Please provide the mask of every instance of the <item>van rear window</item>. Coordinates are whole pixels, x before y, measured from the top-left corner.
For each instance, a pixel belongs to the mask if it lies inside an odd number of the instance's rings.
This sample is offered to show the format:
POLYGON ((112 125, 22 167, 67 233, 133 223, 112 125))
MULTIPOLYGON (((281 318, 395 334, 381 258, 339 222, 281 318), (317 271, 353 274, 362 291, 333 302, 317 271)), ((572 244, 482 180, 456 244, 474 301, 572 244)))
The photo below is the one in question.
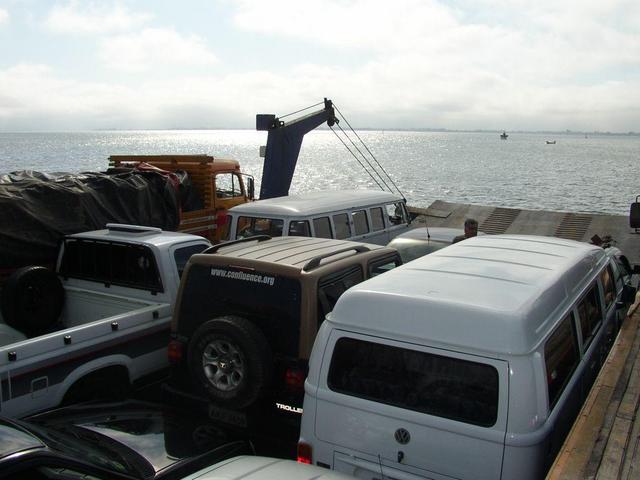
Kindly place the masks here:
POLYGON ((336 392, 449 419, 485 427, 492 427, 497 419, 499 383, 497 370, 490 365, 345 337, 338 340, 331 363, 328 380, 329 388, 336 392))

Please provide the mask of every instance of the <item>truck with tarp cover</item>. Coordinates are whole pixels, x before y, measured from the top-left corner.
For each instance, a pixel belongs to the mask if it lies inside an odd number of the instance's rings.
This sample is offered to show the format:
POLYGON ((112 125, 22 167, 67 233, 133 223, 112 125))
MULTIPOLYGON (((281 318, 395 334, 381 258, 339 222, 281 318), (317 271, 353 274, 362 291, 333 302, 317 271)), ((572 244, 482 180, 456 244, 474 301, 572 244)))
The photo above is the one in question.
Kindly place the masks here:
POLYGON ((103 172, 63 173, 45 173, 27 170, 0 175, 0 283, 15 269, 28 265, 54 266, 60 241, 65 235, 104 228, 107 222, 155 227, 168 231, 181 231, 203 236, 216 243, 226 232, 226 209, 253 199, 253 178, 241 173, 239 163, 234 160, 223 160, 207 155, 118 155, 109 157, 109 169, 103 172))

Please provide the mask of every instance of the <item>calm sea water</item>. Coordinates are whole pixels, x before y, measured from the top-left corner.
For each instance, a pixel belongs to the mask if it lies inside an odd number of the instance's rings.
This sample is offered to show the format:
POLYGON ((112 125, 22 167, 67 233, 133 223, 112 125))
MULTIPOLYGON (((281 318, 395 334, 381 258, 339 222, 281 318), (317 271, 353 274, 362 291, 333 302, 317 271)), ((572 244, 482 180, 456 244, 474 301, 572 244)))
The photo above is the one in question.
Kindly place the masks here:
MULTIPOLYGON (((627 215, 630 203, 640 194, 640 186, 637 181, 637 163, 640 150, 640 137, 635 136, 550 134, 512 134, 503 142, 496 133, 483 133, 364 131, 357 133, 412 205, 425 207, 437 199, 448 201, 521 208, 603 213, 627 215), (547 145, 545 140, 557 140, 555 145, 547 145)), ((239 160, 244 171, 255 176, 259 187, 263 161, 258 154, 260 145, 266 144, 266 133, 247 130, 199 131, 132 131, 56 133, 0 133, 0 174, 24 169, 51 172, 99 171, 106 169, 109 154, 169 154, 202 153, 239 160)), ((321 189, 356 188, 377 188, 376 184, 331 131, 313 131, 305 137, 291 189, 291 193, 321 189)))

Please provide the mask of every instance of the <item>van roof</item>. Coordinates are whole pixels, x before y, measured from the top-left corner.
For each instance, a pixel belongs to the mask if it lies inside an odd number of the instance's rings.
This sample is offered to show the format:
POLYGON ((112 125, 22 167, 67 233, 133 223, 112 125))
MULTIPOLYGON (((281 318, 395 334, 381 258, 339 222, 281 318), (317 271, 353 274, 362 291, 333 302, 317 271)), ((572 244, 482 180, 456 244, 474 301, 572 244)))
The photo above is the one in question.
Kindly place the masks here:
POLYGON ((307 192, 299 194, 273 198, 242 204, 229 209, 229 213, 234 213, 253 216, 257 215, 292 216, 310 216, 357 207, 365 207, 373 205, 401 201, 401 196, 384 191, 360 190, 333 190, 307 192))
POLYGON ((468 239, 408 263, 385 274, 366 281, 350 289, 339 300, 328 320, 337 326, 422 344, 426 338, 430 344, 443 347, 457 347, 466 351, 503 354, 525 354, 534 349, 566 311, 607 259, 603 249, 589 244, 550 237, 515 235, 487 235, 468 239))
POLYGON ((358 248, 365 252, 370 251, 380 253, 387 251, 391 254, 396 253, 395 249, 367 243, 311 237, 303 237, 289 236, 287 237, 251 237, 238 241, 234 241, 213 247, 217 251, 213 254, 207 253, 195 255, 191 258, 191 263, 210 263, 215 262, 215 257, 223 256, 236 260, 246 260, 254 264, 259 261, 262 265, 277 264, 299 271, 315 258, 323 257, 335 260, 348 257, 355 254, 358 248))

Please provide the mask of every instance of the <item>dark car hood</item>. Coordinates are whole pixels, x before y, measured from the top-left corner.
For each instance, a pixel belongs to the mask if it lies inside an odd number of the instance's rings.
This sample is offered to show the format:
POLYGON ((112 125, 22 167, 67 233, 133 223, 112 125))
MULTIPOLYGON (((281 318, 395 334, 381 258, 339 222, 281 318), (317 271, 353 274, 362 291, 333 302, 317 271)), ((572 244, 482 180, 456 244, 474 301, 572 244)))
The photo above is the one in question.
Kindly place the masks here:
POLYGON ((51 448, 62 451, 70 445, 73 455, 84 454, 83 459, 101 466, 142 477, 152 477, 159 472, 204 454, 231 441, 227 432, 192 415, 157 405, 139 402, 122 402, 106 404, 90 404, 67 407, 25 418, 25 425, 37 430, 51 448))

